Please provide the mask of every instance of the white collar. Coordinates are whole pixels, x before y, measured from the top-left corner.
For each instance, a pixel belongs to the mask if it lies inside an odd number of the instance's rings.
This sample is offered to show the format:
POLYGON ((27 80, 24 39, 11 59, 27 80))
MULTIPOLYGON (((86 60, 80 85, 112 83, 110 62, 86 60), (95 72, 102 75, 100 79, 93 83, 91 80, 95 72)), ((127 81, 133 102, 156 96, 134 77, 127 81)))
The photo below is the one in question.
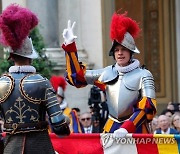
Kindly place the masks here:
POLYGON ((84 127, 84 129, 85 133, 92 133, 92 125, 88 127, 84 127))
POLYGON ((131 64, 130 64, 127 66, 123 67, 119 66, 116 62, 115 67, 119 73, 126 73, 131 71, 139 67, 140 65, 140 63, 137 59, 133 59, 131 64))
POLYGON ((9 69, 9 73, 36 73, 36 71, 35 67, 29 65, 26 65, 22 66, 11 66, 9 69))

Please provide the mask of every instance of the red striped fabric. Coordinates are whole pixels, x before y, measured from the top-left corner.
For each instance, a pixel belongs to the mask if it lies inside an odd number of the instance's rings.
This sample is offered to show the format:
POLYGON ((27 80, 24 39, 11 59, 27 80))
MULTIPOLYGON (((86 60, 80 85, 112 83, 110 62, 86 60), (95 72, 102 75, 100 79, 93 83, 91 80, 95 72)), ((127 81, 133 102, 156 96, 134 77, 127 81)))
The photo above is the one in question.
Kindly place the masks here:
POLYGON ((82 134, 78 133, 80 134, 71 134, 70 136, 66 137, 59 138, 54 134, 50 134, 51 140, 56 151, 61 154, 170 154, 179 154, 180 150, 180 135, 176 135, 152 134, 128 134, 127 137, 123 138, 116 138, 116 139, 112 137, 112 134, 82 134))
POLYGON ((59 138, 54 134, 50 134, 51 140, 55 150, 57 152, 60 154, 101 154, 105 153, 103 151, 102 145, 100 141, 100 135, 98 134, 83 134, 77 133, 79 134, 71 134, 70 136, 66 137, 59 138))
MULTIPOLYGON (((149 152, 150 150, 152 154, 159 154, 158 151, 158 149, 157 144, 153 143, 150 141, 148 142, 146 143, 148 144, 141 144, 141 142, 137 143, 136 145, 138 153, 139 154, 149 154, 149 152)), ((153 134, 133 134, 132 137, 136 139, 143 139, 147 138, 149 139, 153 139, 153 134)))

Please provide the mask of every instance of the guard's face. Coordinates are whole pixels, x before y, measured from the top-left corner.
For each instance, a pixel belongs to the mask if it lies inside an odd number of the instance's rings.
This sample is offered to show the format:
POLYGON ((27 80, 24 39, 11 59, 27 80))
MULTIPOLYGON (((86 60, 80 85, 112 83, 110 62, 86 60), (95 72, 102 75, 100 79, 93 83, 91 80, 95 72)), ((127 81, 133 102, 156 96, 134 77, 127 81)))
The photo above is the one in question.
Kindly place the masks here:
POLYGON ((123 67, 129 65, 129 63, 131 56, 130 52, 132 52, 130 50, 120 45, 117 45, 114 50, 114 56, 116 61, 119 66, 123 67))

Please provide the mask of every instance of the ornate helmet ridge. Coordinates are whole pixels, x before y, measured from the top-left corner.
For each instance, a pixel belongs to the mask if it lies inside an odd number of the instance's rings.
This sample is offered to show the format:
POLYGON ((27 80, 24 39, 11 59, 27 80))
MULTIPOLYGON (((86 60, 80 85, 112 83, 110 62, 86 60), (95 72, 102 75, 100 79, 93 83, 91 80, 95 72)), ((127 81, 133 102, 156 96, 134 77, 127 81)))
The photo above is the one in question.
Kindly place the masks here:
POLYGON ((22 7, 17 4, 11 4, 3 11, 0 17, 0 25, 1 35, 0 39, 1 43, 5 46, 9 46, 11 48, 11 52, 12 54, 16 54, 21 56, 33 59, 38 57, 38 55, 34 49, 31 39, 28 36, 30 32, 38 23, 38 19, 36 15, 28 9, 22 7))
POLYGON ((138 23, 134 20, 128 17, 127 16, 127 12, 126 12, 123 14, 114 13, 112 17, 110 28, 110 37, 112 41, 112 48, 110 49, 109 56, 112 56, 114 51, 115 46, 119 44, 127 48, 133 52, 136 53, 140 53, 135 44, 135 43, 134 39, 139 35, 140 29, 138 23))

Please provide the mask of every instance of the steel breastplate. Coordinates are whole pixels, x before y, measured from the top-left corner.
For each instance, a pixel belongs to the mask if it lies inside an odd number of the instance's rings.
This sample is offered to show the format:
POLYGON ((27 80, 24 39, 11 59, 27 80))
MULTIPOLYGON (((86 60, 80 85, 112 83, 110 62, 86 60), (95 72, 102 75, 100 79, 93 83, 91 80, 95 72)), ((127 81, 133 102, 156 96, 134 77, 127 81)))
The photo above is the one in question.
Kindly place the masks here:
POLYGON ((110 115, 118 119, 118 118, 126 116, 132 114, 133 110, 133 105, 137 102, 139 94, 138 88, 137 90, 128 89, 123 82, 123 79, 124 75, 119 75, 119 77, 116 83, 112 84, 108 84, 106 88, 107 100, 107 102, 109 110, 110 115))
POLYGON ((128 73, 120 73, 118 79, 113 83, 109 82, 106 86, 106 90, 107 102, 109 110, 110 115, 118 119, 119 118, 130 115, 133 113, 133 107, 142 97, 146 97, 155 98, 155 91, 154 82, 153 78, 151 74, 148 70, 138 68, 128 73))

